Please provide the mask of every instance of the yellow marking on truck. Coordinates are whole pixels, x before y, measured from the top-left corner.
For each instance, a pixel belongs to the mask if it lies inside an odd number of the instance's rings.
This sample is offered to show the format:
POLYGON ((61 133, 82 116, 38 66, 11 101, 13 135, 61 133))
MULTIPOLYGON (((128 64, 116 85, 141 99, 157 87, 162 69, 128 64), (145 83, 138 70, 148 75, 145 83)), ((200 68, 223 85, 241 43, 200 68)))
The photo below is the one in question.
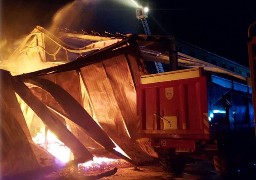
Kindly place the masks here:
POLYGON ((180 70, 173 72, 169 72, 154 74, 141 76, 141 84, 147 84, 161 82, 177 80, 193 78, 200 77, 201 75, 201 69, 199 68, 192 68, 194 69, 184 70, 180 70))

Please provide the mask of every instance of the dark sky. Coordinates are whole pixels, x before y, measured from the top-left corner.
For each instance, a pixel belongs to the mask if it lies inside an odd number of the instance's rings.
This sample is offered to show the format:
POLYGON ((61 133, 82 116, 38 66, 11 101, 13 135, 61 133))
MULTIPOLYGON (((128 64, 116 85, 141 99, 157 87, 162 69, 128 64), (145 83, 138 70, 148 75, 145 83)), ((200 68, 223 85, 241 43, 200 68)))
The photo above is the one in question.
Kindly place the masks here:
MULTIPOLYGON (((224 0, 153 0, 142 0, 139 2, 149 6, 150 10, 148 21, 152 34, 167 35, 174 35, 178 38, 198 46, 209 51, 235 61, 243 65, 248 65, 247 50, 247 30, 250 24, 256 20, 256 1, 224 0)), ((67 10, 62 15, 62 19, 58 21, 57 25, 72 30, 80 31, 82 29, 88 31, 94 30, 101 32, 105 30, 112 33, 120 32, 121 33, 143 33, 142 26, 135 16, 135 9, 119 2, 130 0, 78 0, 72 4, 72 8, 67 10)), ((54 15, 56 11, 68 3, 73 2, 72 0, 43 0, 39 1, 25 0, 2 0, 2 37, 12 40, 24 34, 28 34, 35 26, 39 25, 46 28, 50 26, 54 15)))

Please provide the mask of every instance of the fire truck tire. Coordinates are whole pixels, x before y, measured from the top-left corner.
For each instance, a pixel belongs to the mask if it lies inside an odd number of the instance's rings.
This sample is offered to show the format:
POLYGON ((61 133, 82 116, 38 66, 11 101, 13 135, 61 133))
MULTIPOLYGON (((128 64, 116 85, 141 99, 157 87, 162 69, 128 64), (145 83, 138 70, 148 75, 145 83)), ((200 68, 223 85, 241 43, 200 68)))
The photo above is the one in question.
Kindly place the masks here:
POLYGON ((213 162, 214 166, 216 172, 221 175, 224 176, 228 175, 228 165, 227 161, 225 157, 219 155, 215 155, 213 158, 213 162))
POLYGON ((165 154, 161 156, 160 155, 159 161, 160 159, 160 163, 164 169, 164 170, 175 173, 176 174, 182 174, 185 168, 186 164, 186 160, 183 156, 177 155, 165 154))

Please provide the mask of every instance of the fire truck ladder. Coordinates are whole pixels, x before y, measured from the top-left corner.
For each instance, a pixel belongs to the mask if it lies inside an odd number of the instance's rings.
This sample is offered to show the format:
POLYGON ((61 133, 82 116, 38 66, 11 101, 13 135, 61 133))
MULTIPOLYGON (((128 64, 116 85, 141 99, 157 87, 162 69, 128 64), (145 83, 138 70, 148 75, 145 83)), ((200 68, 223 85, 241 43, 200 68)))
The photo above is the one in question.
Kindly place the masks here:
POLYGON ((152 35, 150 30, 149 27, 148 23, 146 19, 147 18, 142 18, 141 21, 145 34, 150 36, 151 35, 152 35))
MULTIPOLYGON (((142 20, 141 21, 144 31, 146 35, 150 36, 152 35, 147 21, 146 17, 143 17, 138 19, 142 20)), ((159 62, 155 61, 154 64, 155 62, 155 66, 158 73, 160 73, 164 72, 163 66, 161 62, 159 62)))

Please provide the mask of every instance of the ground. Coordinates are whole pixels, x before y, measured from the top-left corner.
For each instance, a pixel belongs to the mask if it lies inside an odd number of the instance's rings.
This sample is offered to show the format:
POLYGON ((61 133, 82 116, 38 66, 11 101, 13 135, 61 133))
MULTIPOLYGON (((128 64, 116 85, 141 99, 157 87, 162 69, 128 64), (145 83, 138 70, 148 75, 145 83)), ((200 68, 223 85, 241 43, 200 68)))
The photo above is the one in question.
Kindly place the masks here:
POLYGON ((209 180, 213 179, 216 180, 220 180, 221 178, 214 170, 212 162, 208 161, 201 161, 193 163, 187 165, 183 174, 181 175, 176 175, 173 173, 164 171, 162 167, 157 163, 150 165, 144 166, 140 166, 136 168, 128 164, 122 164, 117 165, 117 169, 114 167, 108 166, 108 169, 94 170, 92 169, 88 171, 76 168, 71 168, 50 174, 50 175, 46 176, 46 179, 57 180, 63 179, 88 180, 98 179, 109 180, 154 180, 169 179, 180 180, 184 179, 199 180, 205 180, 203 179, 209 180))
POLYGON ((167 179, 174 179, 178 180, 185 179, 215 179, 217 179, 215 180, 222 179, 215 173, 211 163, 209 162, 196 162, 198 163, 189 164, 187 165, 185 170, 183 174, 181 175, 176 175, 170 172, 168 172, 164 171, 162 167, 158 164, 154 165, 138 167, 138 169, 132 168, 134 167, 126 168, 122 168, 118 169, 117 173, 111 176, 103 178, 102 179, 112 180, 116 180, 120 179, 125 180, 144 180, 148 179, 152 180, 167 179))

